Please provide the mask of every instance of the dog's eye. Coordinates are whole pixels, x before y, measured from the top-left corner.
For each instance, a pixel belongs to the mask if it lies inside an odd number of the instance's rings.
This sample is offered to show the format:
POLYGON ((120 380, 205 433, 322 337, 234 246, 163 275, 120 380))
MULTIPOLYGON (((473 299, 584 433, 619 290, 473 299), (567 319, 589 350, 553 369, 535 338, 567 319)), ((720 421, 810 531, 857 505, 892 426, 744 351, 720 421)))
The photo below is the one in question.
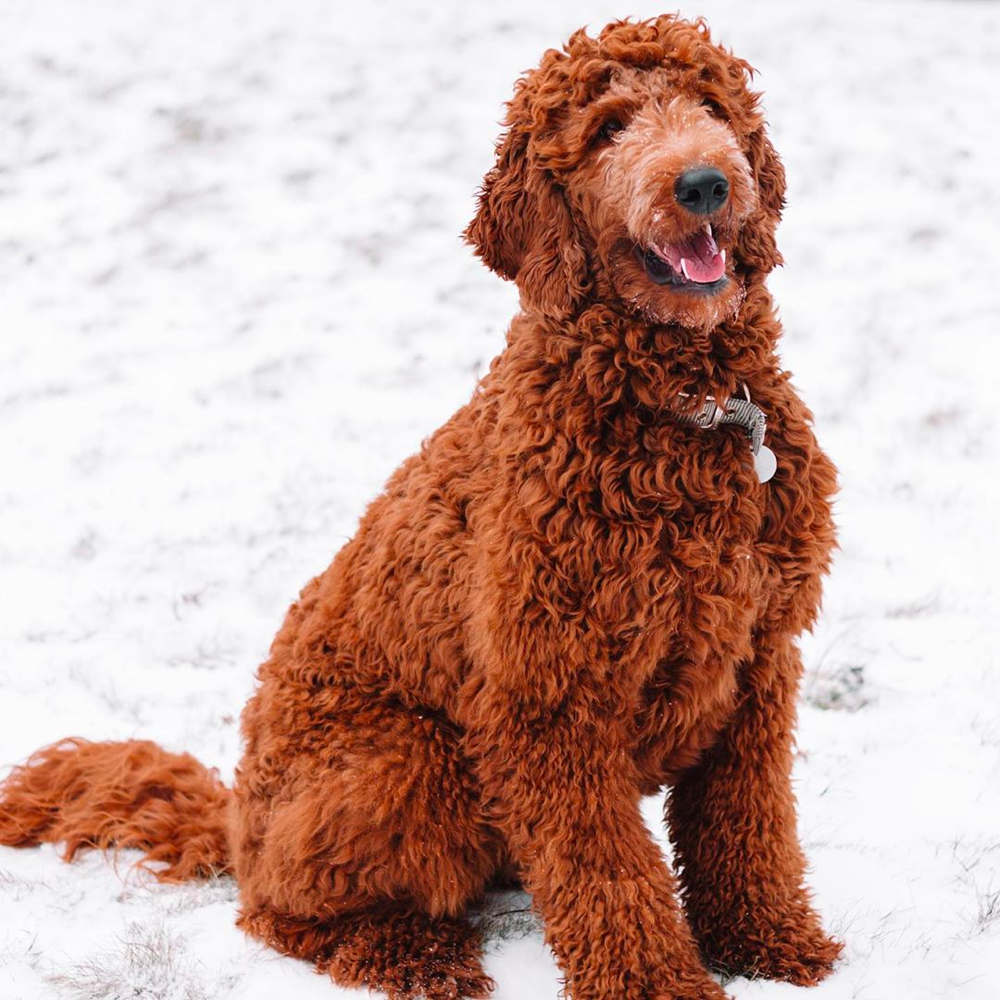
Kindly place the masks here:
POLYGON ((623 130, 625 126, 619 119, 611 118, 603 122, 598 131, 597 136, 599 140, 603 142, 612 140, 615 134, 623 130))
POLYGON ((702 107, 708 108, 714 116, 725 119, 726 117, 725 111, 720 103, 710 98, 704 98, 701 103, 702 107))

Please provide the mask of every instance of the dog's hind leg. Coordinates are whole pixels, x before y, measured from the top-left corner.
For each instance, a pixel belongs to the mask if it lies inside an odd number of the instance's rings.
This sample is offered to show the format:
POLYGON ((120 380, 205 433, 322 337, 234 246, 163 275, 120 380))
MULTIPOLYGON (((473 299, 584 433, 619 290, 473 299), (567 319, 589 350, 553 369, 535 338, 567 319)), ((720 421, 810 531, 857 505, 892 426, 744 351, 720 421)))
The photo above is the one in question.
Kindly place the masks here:
POLYGON ((477 786, 452 726, 430 714, 356 700, 349 694, 331 711, 322 711, 322 738, 299 741, 295 754, 273 754, 269 739, 252 723, 247 755, 240 767, 235 794, 234 857, 242 904, 241 927, 279 950, 311 961, 343 985, 367 985, 397 998, 425 997, 440 1000, 485 996, 491 985, 481 966, 479 935, 461 916, 469 903, 479 897, 504 859, 500 836, 485 817, 477 786))

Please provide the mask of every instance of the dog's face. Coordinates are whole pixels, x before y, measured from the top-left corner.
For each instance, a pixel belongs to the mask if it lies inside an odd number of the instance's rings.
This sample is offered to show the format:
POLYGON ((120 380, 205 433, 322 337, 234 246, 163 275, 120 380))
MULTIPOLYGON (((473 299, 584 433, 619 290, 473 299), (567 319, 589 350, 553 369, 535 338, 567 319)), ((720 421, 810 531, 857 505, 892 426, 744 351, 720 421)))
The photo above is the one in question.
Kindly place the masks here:
POLYGON ((699 94, 681 88, 669 70, 624 68, 615 73, 606 93, 586 107, 584 155, 563 182, 567 200, 577 211, 578 225, 586 229, 617 297, 658 322, 672 321, 688 327, 714 327, 738 306, 744 288, 732 257, 737 235, 757 206, 759 197, 748 158, 724 112, 699 94))
POLYGON ((489 267, 519 284, 525 307, 553 316, 565 316, 584 302, 612 299, 654 322, 711 330, 738 309, 749 282, 762 279, 781 260, 773 241, 784 198, 784 172, 766 136, 756 97, 747 87, 749 67, 710 42, 706 27, 668 16, 650 22, 610 24, 595 40, 578 31, 561 53, 550 49, 539 68, 518 81, 494 167, 485 179, 477 214, 465 235, 489 267))

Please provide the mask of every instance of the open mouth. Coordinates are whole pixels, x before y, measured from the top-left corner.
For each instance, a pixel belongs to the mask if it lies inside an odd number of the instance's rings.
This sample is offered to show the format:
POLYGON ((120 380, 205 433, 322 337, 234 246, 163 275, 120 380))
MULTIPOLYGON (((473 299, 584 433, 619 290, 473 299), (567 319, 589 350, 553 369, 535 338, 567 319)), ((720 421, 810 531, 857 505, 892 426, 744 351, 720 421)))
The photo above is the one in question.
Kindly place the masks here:
POLYGON ((726 283, 726 251, 718 248, 710 222, 706 222, 703 228, 680 243, 636 248, 636 252, 650 280, 661 285, 671 285, 686 289, 712 293, 722 288, 726 283))

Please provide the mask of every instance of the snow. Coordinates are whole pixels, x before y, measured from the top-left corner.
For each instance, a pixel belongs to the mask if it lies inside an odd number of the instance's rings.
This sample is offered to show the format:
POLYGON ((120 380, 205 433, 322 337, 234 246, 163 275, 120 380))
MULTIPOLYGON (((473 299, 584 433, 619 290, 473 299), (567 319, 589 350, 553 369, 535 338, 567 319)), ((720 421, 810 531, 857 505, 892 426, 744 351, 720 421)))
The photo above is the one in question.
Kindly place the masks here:
MULTIPOLYGON (((658 10, 592 2, 330 4, 322 0, 7 2, 0 9, 0 763, 12 764, 57 737, 153 738, 231 773, 239 752, 236 717, 289 600, 329 561, 389 472, 467 398, 515 310, 514 291, 482 268, 460 242, 514 77, 579 25, 658 10)), ((1000 427, 995 405, 1000 333, 999 142, 1000 5, 974 2, 712 3, 681 9, 708 16, 717 37, 757 65, 773 131, 789 173, 789 206, 780 236, 787 266, 771 281, 787 326, 782 357, 816 414, 818 435, 843 472, 837 511, 842 541, 817 633, 808 639, 797 769, 801 824, 818 905, 848 948, 837 974, 807 996, 822 1000, 994 999, 1000 995, 1000 704, 996 500, 1000 427)), ((97 855, 67 867, 47 848, 0 852, 0 996, 5 1000, 130 996, 159 1000, 351 997, 299 963, 260 949, 235 930, 232 885, 160 887, 97 855)), ((560 982, 536 927, 493 940, 488 958, 500 1000, 551 1000, 560 982)), ((778 1000, 799 995, 792 986, 737 980, 727 987, 737 1000, 778 1000)), ((658 831, 659 802, 650 799, 646 814, 658 831)))

